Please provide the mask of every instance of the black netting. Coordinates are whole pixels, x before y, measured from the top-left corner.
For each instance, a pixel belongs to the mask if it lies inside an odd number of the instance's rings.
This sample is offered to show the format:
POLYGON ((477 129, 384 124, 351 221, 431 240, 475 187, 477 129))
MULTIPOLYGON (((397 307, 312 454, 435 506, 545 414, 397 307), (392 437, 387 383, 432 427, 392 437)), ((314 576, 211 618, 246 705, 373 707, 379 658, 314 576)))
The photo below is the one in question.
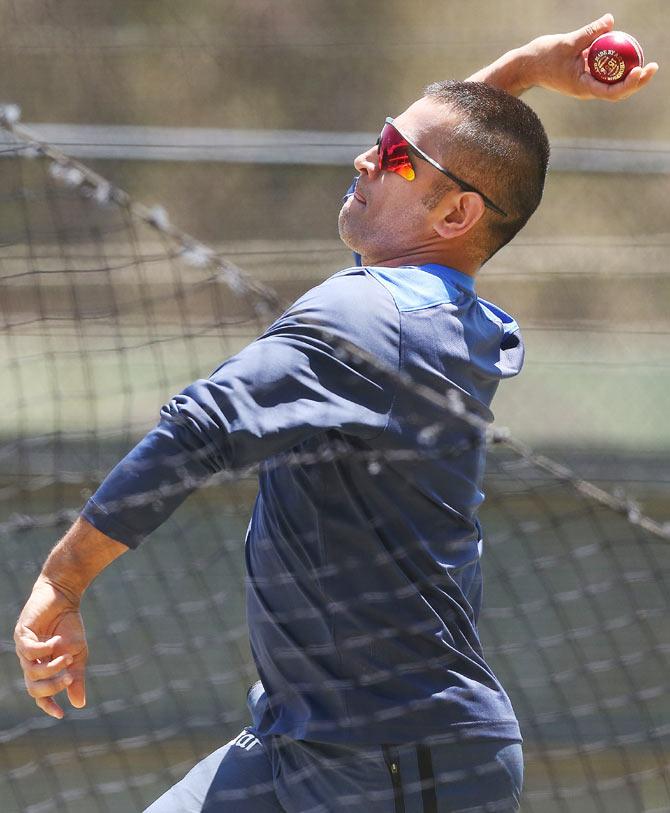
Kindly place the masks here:
MULTIPOLYGON (((18 146, 8 136, 1 168, 6 179, 0 200, 1 378, 6 396, 2 419, 0 502, 3 559, 0 588, 5 619, 16 617, 49 549, 108 470, 154 422, 159 406, 193 379, 206 374, 258 335, 282 305, 272 292, 170 225, 163 210, 141 208, 104 180, 18 130, 18 146)), ((489 432, 454 393, 424 392, 425 398, 468 427, 466 446, 488 440, 490 446, 482 524, 485 529, 485 604, 480 628, 486 656, 512 698, 525 736, 526 778, 524 811, 662 811, 670 804, 667 782, 668 688, 668 531, 621 497, 610 496, 500 432, 489 432)), ((247 723, 245 692, 256 676, 248 645, 244 608, 244 537, 255 492, 254 470, 218 476, 189 499, 140 551, 117 562, 88 591, 84 606, 91 650, 87 707, 58 722, 39 713, 25 693, 10 641, 3 642, 0 700, 1 801, 5 811, 116 811, 141 809, 197 761, 233 736, 247 723)), ((436 423, 420 448, 397 449, 387 455, 340 441, 315 446, 307 463, 343 459, 376 470, 388 465, 408 468, 423 455, 459 455, 465 447, 443 442, 436 423)), ((289 453, 275 464, 287 467, 306 459, 289 453)), ((338 565, 353 572, 369 563, 355 560, 338 565)), ((358 354, 357 349, 341 346, 342 354, 358 354)), ((376 363, 360 351, 362 365, 376 363)), ((417 386, 397 377, 397 387, 417 386)))

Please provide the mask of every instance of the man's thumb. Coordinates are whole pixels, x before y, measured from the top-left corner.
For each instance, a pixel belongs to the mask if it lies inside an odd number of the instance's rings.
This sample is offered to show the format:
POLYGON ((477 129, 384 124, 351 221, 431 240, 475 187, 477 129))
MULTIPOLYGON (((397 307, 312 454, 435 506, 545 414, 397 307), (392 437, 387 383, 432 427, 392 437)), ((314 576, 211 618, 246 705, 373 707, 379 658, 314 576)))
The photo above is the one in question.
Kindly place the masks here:
POLYGON ((573 40, 575 47, 582 50, 589 47, 596 38, 612 30, 614 26, 614 18, 611 13, 607 13, 600 18, 573 32, 570 36, 573 40))

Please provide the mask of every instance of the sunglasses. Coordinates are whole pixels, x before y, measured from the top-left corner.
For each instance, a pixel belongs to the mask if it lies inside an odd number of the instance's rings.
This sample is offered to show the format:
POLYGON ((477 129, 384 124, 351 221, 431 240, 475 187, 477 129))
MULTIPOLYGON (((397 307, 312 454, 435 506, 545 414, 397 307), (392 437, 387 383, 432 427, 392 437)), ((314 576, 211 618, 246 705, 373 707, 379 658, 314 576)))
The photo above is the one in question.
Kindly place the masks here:
POLYGON ((396 173, 406 180, 411 181, 415 180, 415 171, 410 158, 410 151, 448 177, 458 185, 463 191, 476 193, 480 195, 486 207, 504 217, 508 216, 506 212, 499 207, 481 191, 444 168, 424 152, 398 130, 393 123, 393 118, 387 117, 377 142, 378 156, 378 169, 396 173))

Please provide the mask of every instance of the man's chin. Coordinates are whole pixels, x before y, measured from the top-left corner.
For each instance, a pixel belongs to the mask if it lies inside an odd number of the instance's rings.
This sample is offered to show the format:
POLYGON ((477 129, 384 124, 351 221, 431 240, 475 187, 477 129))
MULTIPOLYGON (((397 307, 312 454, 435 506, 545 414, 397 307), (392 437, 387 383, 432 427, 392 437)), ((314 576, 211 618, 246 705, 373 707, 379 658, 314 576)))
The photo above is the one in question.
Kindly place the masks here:
POLYGON ((339 235, 341 240, 345 247, 349 249, 353 252, 360 254, 361 252, 359 248, 353 243, 340 231, 339 235))
POLYGON ((341 210, 338 220, 338 227, 339 237, 346 247, 356 253, 360 254, 364 253, 362 245, 358 235, 356 235, 351 227, 351 224, 345 204, 341 210))

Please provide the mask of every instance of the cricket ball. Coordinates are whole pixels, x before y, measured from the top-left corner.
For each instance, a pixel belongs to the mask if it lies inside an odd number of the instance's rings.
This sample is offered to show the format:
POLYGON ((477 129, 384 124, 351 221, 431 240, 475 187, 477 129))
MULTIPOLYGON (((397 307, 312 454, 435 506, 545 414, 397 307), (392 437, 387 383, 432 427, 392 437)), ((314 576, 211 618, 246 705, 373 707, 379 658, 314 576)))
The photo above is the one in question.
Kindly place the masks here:
POLYGON ((635 38, 625 32, 613 31, 602 35, 593 42, 588 52, 588 66, 593 77, 604 83, 611 84, 623 81, 633 68, 644 65, 644 57, 642 48, 635 38))

